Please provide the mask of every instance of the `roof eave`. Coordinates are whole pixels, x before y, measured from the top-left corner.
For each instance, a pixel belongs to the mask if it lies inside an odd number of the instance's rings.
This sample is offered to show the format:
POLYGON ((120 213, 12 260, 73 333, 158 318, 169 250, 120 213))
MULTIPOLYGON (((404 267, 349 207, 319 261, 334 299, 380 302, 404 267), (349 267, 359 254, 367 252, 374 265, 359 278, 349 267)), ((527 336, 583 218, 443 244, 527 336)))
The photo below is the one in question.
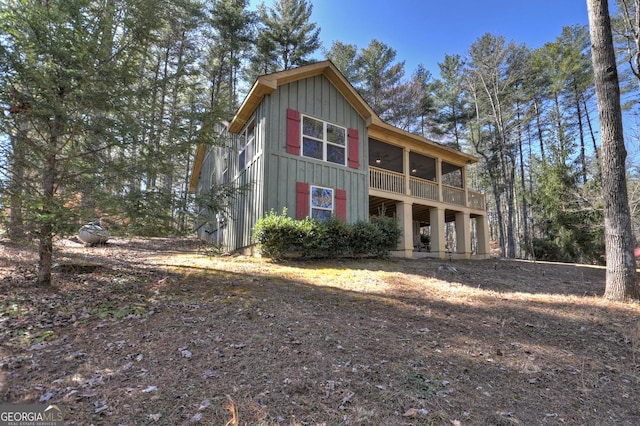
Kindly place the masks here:
POLYGON ((265 96, 271 94, 280 86, 307 78, 323 75, 329 80, 368 124, 370 123, 375 114, 361 96, 338 70, 332 62, 328 60, 292 69, 278 72, 259 77, 254 84, 230 124, 229 130, 232 134, 240 132, 265 96))
POLYGON ((234 133, 240 132, 264 97, 272 93, 277 89, 278 83, 276 80, 270 79, 266 76, 261 76, 256 81, 240 107, 231 121, 228 128, 229 132, 234 133))

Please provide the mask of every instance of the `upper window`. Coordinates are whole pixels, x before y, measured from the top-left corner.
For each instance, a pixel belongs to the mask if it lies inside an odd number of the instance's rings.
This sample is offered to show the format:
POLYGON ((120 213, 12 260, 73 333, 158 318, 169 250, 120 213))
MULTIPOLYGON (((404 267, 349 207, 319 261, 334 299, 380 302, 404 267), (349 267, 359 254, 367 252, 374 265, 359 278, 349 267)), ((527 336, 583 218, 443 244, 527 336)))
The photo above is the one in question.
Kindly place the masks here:
POLYGON ((330 219, 334 212, 334 190, 330 188, 326 188, 312 185, 310 188, 311 198, 311 218, 322 221, 326 221, 330 219))
POLYGON ((304 156, 342 165, 346 165, 346 128, 342 127, 320 120, 305 116, 302 116, 302 155, 304 156))
POLYGON ((252 120, 242 133, 240 134, 239 143, 239 165, 238 171, 240 172, 246 167, 250 164, 253 159, 254 154, 255 140, 255 122, 252 120))

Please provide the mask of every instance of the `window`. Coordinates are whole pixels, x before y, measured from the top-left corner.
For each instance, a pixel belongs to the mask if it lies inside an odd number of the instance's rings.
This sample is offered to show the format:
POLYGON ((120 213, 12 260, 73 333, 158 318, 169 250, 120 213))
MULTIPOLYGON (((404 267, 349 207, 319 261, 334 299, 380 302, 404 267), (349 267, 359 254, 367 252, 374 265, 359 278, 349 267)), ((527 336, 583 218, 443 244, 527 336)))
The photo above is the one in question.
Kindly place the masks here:
POLYGON ((311 218, 318 220, 325 221, 329 220, 333 214, 334 210, 334 189, 321 187, 311 185, 310 189, 311 211, 311 218))
POLYGON ((253 159, 254 154, 255 138, 255 121, 252 120, 249 124, 241 134, 239 140, 239 162, 238 171, 241 172, 250 164, 253 159))
POLYGON ((304 156, 342 165, 346 165, 346 128, 340 127, 324 121, 305 116, 302 116, 302 155, 304 156))
POLYGON ((327 188, 311 185, 305 182, 296 182, 296 218, 300 220, 309 217, 321 220, 329 219, 334 214, 339 220, 347 222, 347 195, 345 190, 337 188, 335 189, 327 188))

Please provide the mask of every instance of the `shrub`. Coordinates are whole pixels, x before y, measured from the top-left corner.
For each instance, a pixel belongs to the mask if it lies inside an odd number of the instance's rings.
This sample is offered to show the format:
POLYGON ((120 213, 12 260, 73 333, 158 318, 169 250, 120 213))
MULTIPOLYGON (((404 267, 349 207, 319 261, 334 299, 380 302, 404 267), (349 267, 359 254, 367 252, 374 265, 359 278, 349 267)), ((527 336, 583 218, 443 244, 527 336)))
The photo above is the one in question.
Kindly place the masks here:
POLYGON ((254 231, 254 238, 261 246, 262 255, 276 259, 280 259, 288 252, 301 245, 301 241, 299 227, 295 220, 286 215, 286 208, 281 215, 276 214, 273 210, 267 215, 260 219, 256 225, 254 231))
POLYGON ((254 240, 261 245, 261 251, 264 256, 276 259, 281 259, 288 253, 299 253, 302 257, 311 258, 332 258, 351 255, 362 256, 384 256, 397 247, 401 232, 395 220, 391 218, 377 218, 371 222, 361 221, 351 225, 345 223, 334 217, 325 222, 307 218, 303 220, 295 220, 287 216, 286 209, 279 215, 272 211, 258 222, 254 230, 254 240))
POLYGON ((337 257, 351 254, 351 249, 350 244, 352 237, 352 227, 346 223, 334 217, 332 217, 328 222, 317 222, 323 224, 324 228, 324 236, 326 243, 326 255, 329 257, 337 257))
POLYGON ((352 254, 357 256, 366 255, 373 253, 376 245, 380 239, 380 234, 377 229, 371 222, 363 221, 358 221, 352 227, 352 235, 350 243, 352 254))
POLYGON ((380 234, 379 239, 379 243, 377 247, 377 252, 373 253, 382 256, 387 255, 389 251, 394 250, 397 246, 400 240, 401 232, 396 219, 389 217, 384 216, 380 217, 376 217, 371 222, 380 234))

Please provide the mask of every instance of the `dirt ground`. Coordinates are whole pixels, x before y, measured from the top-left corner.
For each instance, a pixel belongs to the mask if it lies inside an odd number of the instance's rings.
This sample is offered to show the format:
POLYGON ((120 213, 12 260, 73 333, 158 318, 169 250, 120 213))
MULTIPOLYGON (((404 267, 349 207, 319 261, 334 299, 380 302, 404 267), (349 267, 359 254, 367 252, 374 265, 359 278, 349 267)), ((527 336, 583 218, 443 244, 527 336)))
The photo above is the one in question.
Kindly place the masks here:
POLYGON ((0 393, 3 403, 55 403, 63 410, 66 424, 125 425, 153 424, 264 425, 639 425, 640 413, 640 305, 612 303, 603 300, 605 270, 596 267, 515 261, 368 260, 293 261, 276 264, 263 259, 234 256, 215 256, 196 240, 154 239, 113 239, 103 247, 86 247, 69 239, 56 242, 54 287, 36 287, 36 257, 34 251, 0 242, 0 393))

